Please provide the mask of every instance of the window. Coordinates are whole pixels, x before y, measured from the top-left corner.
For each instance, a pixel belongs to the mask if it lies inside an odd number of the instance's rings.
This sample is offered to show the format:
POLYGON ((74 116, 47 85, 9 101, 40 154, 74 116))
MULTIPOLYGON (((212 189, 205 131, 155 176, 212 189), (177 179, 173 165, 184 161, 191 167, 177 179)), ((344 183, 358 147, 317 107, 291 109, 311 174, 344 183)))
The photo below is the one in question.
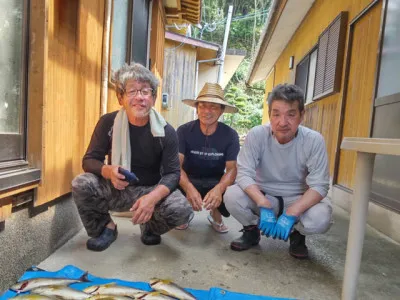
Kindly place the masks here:
POLYGON ((148 66, 148 47, 149 5, 149 0, 113 0, 113 6, 112 29, 111 70, 115 71, 118 69, 125 63, 130 63, 134 61, 140 63, 145 66, 148 66))
POLYGON ((26 110, 27 106, 26 102, 27 98, 26 86, 27 80, 27 50, 28 46, 27 37, 28 21, 27 23, 28 7, 28 1, 2 0, 0 4, 0 103, 0 192, 19 187, 26 184, 36 182, 40 180, 40 170, 29 168, 26 158, 26 125, 27 115, 26 110))
POLYGON ((314 87, 315 79, 316 66, 317 54, 317 48, 314 48, 311 52, 304 57, 299 63, 296 68, 296 75, 295 84, 299 86, 304 91, 306 103, 312 102, 313 98, 314 87))
POLYGON ((318 53, 316 63, 316 68, 314 90, 314 100, 339 91, 340 87, 342 71, 344 50, 347 19, 347 12, 341 12, 335 19, 321 35, 320 35, 318 43, 318 53))
POLYGON ((26 115, 25 111, 26 107, 26 76, 27 72, 26 53, 27 46, 25 33, 27 28, 26 23, 27 4, 26 1, 3 0, 0 4, 0 79, 0 139, 1 143, 0 150, 0 172, 3 165, 8 165, 15 161, 25 160, 25 150, 26 146, 25 131, 26 115))

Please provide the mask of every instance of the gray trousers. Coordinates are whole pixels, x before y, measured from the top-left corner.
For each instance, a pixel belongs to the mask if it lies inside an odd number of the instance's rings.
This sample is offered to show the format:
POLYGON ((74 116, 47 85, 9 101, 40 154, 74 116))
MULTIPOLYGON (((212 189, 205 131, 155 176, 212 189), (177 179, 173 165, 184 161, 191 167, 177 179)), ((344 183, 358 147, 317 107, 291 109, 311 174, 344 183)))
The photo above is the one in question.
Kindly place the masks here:
MULTIPOLYGON (((258 225, 259 219, 259 209, 256 203, 236 184, 229 187, 226 191, 224 197, 224 201, 227 208, 231 215, 240 222, 243 226, 254 225, 258 225)), ((308 209, 299 217, 299 221, 295 224, 294 228, 304 235, 318 234, 327 232, 332 224, 332 206, 330 200, 325 197, 322 201, 308 209)), ((276 215, 278 213, 279 207, 279 203, 277 198, 271 195, 266 195, 267 199, 271 202, 276 215)), ((301 195, 297 196, 289 197, 283 197, 285 209, 298 199, 301 195)))
MULTIPOLYGON (((105 227, 111 220, 109 210, 118 211, 128 211, 139 198, 151 192, 157 186, 135 186, 131 185, 122 190, 115 189, 110 181, 90 173, 85 173, 76 177, 72 182, 72 194, 80 215, 83 224, 89 236, 96 237, 101 234, 105 227)), ((145 225, 155 234, 161 235, 178 226, 187 223, 193 210, 189 203, 179 190, 175 190, 164 199, 156 204, 152 217, 145 225)))

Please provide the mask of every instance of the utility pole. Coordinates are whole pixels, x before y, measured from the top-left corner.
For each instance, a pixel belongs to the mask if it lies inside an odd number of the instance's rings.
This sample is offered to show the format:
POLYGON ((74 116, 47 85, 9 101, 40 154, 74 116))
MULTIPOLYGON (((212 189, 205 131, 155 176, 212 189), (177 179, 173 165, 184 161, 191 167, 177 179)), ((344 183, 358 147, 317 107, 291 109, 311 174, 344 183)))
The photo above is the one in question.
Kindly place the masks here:
POLYGON ((226 24, 224 38, 221 55, 220 60, 220 65, 218 74, 218 78, 217 83, 221 85, 223 77, 223 73, 225 56, 228 41, 230 26, 232 17, 233 7, 234 6, 230 5, 228 11, 227 21, 226 24))

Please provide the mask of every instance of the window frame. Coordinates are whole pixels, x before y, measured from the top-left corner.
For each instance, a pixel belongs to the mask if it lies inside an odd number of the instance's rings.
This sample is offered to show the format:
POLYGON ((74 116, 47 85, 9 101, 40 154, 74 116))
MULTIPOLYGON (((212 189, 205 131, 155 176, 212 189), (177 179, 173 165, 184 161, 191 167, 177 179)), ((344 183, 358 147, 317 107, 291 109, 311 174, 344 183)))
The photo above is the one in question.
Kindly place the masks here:
MULTIPOLYGON (((127 48, 125 50, 125 63, 130 64, 133 60, 134 49, 133 46, 133 33, 135 25, 133 17, 135 8, 134 4, 135 0, 128 0, 128 14, 126 34, 127 34, 126 39, 127 48)), ((145 58, 146 62, 145 67, 150 68, 150 53, 149 55, 150 47, 150 33, 152 13, 153 0, 144 0, 147 4, 148 9, 147 10, 148 14, 146 26, 147 27, 146 42, 146 49, 145 58)), ((114 10, 115 2, 112 0, 110 31, 109 56, 109 68, 108 72, 109 76, 109 86, 115 88, 115 83, 112 78, 112 74, 113 72, 112 68, 113 32, 113 28, 114 10)))
POLYGON ((29 70, 28 61, 30 40, 29 42, 30 14, 30 0, 23 0, 23 12, 22 16, 23 20, 22 27, 22 44, 21 67, 21 87, 20 100, 21 98, 20 134, 14 134, 18 140, 20 139, 19 143, 22 143, 22 153, 17 158, 13 158, 0 162, 0 196, 5 192, 25 186, 38 183, 40 181, 41 173, 40 169, 31 168, 27 159, 27 152, 28 142, 27 138, 28 130, 27 126, 28 122, 28 80, 29 70))
POLYGON ((317 95, 315 90, 317 85, 318 84, 314 83, 313 101, 316 101, 336 93, 340 92, 342 73, 344 61, 345 44, 346 42, 347 26, 348 12, 342 10, 319 36, 317 46, 318 50, 317 55, 317 62, 316 66, 315 83, 319 77, 318 78, 319 58, 320 60, 321 38, 328 32, 328 38, 327 45, 324 62, 323 71, 323 77, 322 81, 323 91, 317 95), (327 65, 328 60, 327 59, 329 52, 329 47, 330 29, 334 26, 337 21, 339 21, 339 29, 335 65, 334 69, 335 71, 333 87, 325 90, 327 65))
POLYGON ((20 133, 0 133, 0 138, 4 141, 2 145, 8 145, 6 150, 2 147, 0 150, 0 173, 2 173, 4 169, 9 169, 10 167, 27 166, 26 157, 26 149, 27 141, 26 137, 27 131, 26 124, 27 126, 27 86, 29 43, 28 39, 29 21, 29 0, 23 0, 22 29, 21 41, 22 40, 21 66, 19 70, 21 82, 20 88, 19 103, 20 107, 19 114, 19 123, 20 133), (17 155, 13 157, 9 156, 7 157, 7 153, 4 153, 4 159, 3 156, 3 152, 17 153, 17 155))
MULTIPOLYGON (((303 57, 296 66, 295 81, 297 78, 297 74, 298 76, 297 69, 298 71, 298 66, 304 62, 304 60, 308 59, 307 71, 306 86, 305 84, 306 87, 304 91, 304 104, 306 105, 314 102, 315 101, 314 96, 314 86, 313 89, 312 88, 313 95, 311 101, 307 102, 307 99, 308 85, 310 77, 309 78, 310 73, 310 69, 311 55, 313 52, 318 50, 318 44, 315 44, 303 57)), ((315 86, 315 78, 314 80, 314 84, 315 86)))

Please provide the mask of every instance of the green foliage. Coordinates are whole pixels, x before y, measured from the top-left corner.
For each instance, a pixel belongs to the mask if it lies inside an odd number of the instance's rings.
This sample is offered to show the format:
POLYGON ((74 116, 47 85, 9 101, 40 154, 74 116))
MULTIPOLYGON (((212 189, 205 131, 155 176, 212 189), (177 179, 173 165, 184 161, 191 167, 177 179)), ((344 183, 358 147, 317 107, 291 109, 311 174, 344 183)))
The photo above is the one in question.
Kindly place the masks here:
POLYGON ((233 4, 233 13, 228 42, 228 49, 237 49, 246 50, 246 56, 238 68, 225 89, 225 97, 228 102, 235 105, 240 111, 235 114, 224 114, 224 122, 237 130, 241 134, 247 133, 249 129, 260 124, 262 120, 262 113, 265 83, 264 81, 256 83, 253 87, 247 87, 245 82, 256 47, 267 18, 267 12, 272 1, 270 0, 202 0, 202 23, 203 29, 194 29, 194 37, 222 45, 224 36, 225 24, 229 5, 233 4))

